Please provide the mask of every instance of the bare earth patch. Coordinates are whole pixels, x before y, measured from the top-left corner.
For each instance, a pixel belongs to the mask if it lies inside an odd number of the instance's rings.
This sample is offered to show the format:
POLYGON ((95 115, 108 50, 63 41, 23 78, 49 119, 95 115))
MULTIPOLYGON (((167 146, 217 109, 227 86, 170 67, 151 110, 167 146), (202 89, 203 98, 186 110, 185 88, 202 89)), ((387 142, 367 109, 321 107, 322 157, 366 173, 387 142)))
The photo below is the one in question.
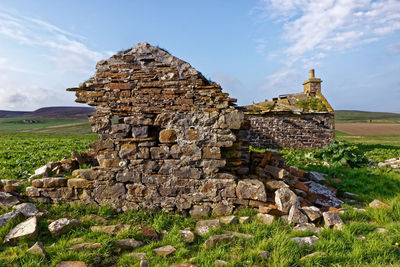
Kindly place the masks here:
POLYGON ((335 125, 336 130, 353 135, 378 135, 383 134, 387 135, 400 134, 400 124, 386 124, 364 123, 346 123, 340 124, 340 123, 335 125))

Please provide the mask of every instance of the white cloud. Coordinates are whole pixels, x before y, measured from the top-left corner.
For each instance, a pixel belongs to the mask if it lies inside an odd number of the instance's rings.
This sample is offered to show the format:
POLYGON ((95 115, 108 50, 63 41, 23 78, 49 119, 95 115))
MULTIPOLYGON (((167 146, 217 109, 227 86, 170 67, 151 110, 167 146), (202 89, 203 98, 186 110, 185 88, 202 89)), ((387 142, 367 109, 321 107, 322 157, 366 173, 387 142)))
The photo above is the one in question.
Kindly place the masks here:
POLYGON ((395 31, 400 29, 400 1, 394 0, 324 0, 320 1, 304 0, 262 0, 261 3, 264 9, 275 22, 279 23, 283 23, 284 32, 283 37, 288 42, 288 46, 285 50, 285 54, 292 59, 289 64, 293 63, 310 53, 318 53, 330 51, 343 51, 365 43, 375 41, 395 31))
POLYGON ((83 72, 92 73, 96 62, 108 56, 108 53, 99 52, 91 49, 84 43, 85 38, 61 29, 58 27, 44 21, 35 18, 31 18, 6 10, 0 8, 0 34, 8 38, 16 41, 21 45, 33 47, 40 47, 46 49, 47 57, 54 61, 57 70, 61 72, 83 72))

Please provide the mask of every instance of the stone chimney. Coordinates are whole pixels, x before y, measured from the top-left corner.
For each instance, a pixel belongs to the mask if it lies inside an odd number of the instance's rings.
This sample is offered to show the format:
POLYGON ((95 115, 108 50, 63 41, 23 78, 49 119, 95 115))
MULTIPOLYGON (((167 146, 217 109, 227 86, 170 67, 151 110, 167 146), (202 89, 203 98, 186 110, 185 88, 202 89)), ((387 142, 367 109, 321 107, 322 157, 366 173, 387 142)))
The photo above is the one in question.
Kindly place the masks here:
POLYGON ((318 92, 319 93, 321 93, 321 79, 317 78, 315 78, 315 70, 313 69, 312 68, 309 72, 309 79, 303 82, 304 90, 304 92, 310 95, 314 95, 318 92))

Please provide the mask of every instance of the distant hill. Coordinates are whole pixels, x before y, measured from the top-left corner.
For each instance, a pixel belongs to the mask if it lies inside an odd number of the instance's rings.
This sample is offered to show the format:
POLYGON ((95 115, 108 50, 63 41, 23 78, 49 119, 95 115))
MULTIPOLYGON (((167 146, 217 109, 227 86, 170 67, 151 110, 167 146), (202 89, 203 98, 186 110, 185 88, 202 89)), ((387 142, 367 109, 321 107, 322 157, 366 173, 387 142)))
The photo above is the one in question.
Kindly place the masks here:
POLYGON ((52 118, 87 118, 87 115, 95 112, 94 108, 88 107, 44 107, 31 112, 27 111, 14 111, 0 110, 0 118, 26 117, 52 118))
POLYGON ((335 120, 337 123, 352 122, 372 122, 379 123, 381 122, 400 123, 400 114, 398 113, 376 112, 358 111, 354 110, 335 110, 335 120))

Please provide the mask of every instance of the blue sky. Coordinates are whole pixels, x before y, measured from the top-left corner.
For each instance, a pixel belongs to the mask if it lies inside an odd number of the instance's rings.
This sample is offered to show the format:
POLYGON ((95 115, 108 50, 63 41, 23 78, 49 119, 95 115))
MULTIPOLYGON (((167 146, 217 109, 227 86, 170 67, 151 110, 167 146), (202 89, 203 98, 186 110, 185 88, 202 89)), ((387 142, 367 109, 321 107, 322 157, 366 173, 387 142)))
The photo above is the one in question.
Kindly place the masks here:
POLYGON ((318 1, 300 0, 216 0, 189 1, 185 0, 157 1, 93 1, 1 0, 0 5, 0 109, 17 110, 32 110, 46 106, 74 105, 75 96, 64 89, 75 86, 94 75, 96 62, 122 50, 130 48, 142 41, 165 48, 174 55, 188 62, 207 77, 221 84, 226 92, 239 99, 238 104, 244 105, 269 99, 279 94, 299 92, 310 68, 316 68, 316 76, 323 80, 322 91, 335 109, 353 109, 375 111, 400 112, 400 0, 322 0, 318 1))

